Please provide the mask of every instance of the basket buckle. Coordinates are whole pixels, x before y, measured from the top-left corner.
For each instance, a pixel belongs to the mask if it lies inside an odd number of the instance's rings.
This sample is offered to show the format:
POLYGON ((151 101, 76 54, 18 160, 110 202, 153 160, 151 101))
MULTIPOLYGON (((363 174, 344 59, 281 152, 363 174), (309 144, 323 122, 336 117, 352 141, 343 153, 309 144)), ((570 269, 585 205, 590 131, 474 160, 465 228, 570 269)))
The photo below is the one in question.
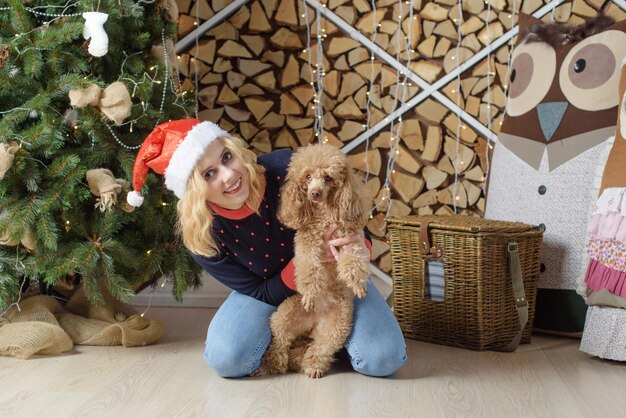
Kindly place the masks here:
POLYGON ((441 257, 442 253, 442 249, 440 245, 436 244, 431 245, 428 235, 428 229, 429 221, 423 221, 420 225, 420 233, 421 251, 424 256, 428 258, 437 258, 441 257))
POLYGON ((436 244, 432 244, 434 245, 430 248, 430 254, 426 256, 433 258, 437 258, 441 257, 442 253, 442 249, 440 245, 436 244))

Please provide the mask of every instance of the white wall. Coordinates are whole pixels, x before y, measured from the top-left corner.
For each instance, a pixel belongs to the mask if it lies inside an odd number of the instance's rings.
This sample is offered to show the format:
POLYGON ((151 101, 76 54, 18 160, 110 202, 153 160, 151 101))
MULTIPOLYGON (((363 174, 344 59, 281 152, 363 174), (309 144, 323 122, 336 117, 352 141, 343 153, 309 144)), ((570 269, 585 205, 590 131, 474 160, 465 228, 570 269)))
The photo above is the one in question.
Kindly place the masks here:
MULTIPOLYGON (((172 285, 168 283, 164 286, 148 287, 135 296, 133 305, 140 306, 157 306, 180 307, 191 307, 218 308, 230 293, 230 290, 205 272, 203 272, 202 279, 202 286, 196 290, 190 289, 184 294, 182 303, 177 302, 172 295, 172 285)), ((161 284, 162 278, 159 282, 161 284)))
MULTIPOLYGON (((218 308, 230 293, 232 291, 205 272, 203 272, 202 278, 203 286, 196 290, 190 289, 184 295, 182 303, 178 303, 172 295, 172 284, 167 284, 164 286, 149 287, 145 289, 140 293, 136 295, 132 304, 136 306, 190 307, 218 308)), ((372 271, 372 279, 374 284, 386 299, 390 296, 392 289, 391 281, 386 274, 371 265, 372 271)))

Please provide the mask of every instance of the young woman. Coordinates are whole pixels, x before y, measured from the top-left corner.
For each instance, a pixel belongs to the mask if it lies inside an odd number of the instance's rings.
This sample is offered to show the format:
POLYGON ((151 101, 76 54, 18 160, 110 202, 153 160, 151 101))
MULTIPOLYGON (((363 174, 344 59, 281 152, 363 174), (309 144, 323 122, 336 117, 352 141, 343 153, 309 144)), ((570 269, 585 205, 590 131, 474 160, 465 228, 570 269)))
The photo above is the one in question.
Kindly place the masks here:
MULTIPOLYGON (((280 191, 292 153, 288 150, 273 151, 257 158, 244 141, 228 134, 213 123, 188 119, 160 124, 147 138, 138 154, 133 175, 134 192, 129 193, 129 203, 137 206, 142 200, 139 193, 149 168, 165 176, 165 185, 178 196, 179 227, 184 243, 196 261, 212 276, 233 290, 214 316, 208 330, 204 356, 206 362, 222 377, 239 377, 248 375, 260 367, 261 359, 271 340, 269 318, 283 300, 295 293, 293 258, 293 231, 282 225, 276 216, 280 200, 280 191)), ((355 298, 353 329, 345 344, 352 366, 357 372, 372 376, 389 376, 406 362, 406 346, 399 325, 384 299, 369 280, 366 296, 362 299, 355 298)), ((361 238, 353 236, 330 240, 326 238, 323 251, 333 260, 332 250, 361 238)), ((333 233, 332 229, 327 232, 327 238, 333 233)))

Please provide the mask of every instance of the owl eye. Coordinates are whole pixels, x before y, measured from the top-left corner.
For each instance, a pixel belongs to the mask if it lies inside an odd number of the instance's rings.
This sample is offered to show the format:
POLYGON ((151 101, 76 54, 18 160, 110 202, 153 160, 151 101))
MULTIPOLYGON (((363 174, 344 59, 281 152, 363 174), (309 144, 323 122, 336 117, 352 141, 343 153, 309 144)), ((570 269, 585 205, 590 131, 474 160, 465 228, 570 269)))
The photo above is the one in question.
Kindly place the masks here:
POLYGON ((549 91, 554 76, 556 72, 556 53, 550 45, 540 42, 535 42, 518 45, 513 55, 508 92, 507 113, 512 116, 520 116, 535 108, 543 99, 549 91))
POLYGON ((582 59, 577 60, 573 68, 575 73, 581 73, 586 67, 586 60, 581 58, 582 59))
POLYGON ((626 56, 626 35, 623 31, 609 30, 587 38, 575 45, 565 57, 559 72, 559 81, 562 92, 572 105, 582 110, 595 111, 611 108, 619 104, 619 93, 617 88, 620 75, 620 64, 622 57, 626 56))

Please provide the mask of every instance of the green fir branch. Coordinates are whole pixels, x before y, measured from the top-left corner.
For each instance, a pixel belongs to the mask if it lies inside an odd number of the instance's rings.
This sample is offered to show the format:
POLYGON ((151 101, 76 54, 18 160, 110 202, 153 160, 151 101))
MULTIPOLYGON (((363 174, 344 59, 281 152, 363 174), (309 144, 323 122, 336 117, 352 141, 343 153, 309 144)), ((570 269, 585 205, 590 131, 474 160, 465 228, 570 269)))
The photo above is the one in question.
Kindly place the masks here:
POLYGON ((100 276, 97 276, 93 270, 88 271, 84 270, 86 271, 81 271, 81 282, 86 296, 88 300, 91 304, 96 306, 104 304, 105 302, 100 286, 99 281, 100 276))
POLYGON ((48 167, 47 175, 53 179, 60 178, 64 178, 69 175, 70 172, 79 166, 80 162, 80 156, 73 154, 69 154, 65 155, 62 155, 55 159, 52 164, 48 167))
POLYGON ((41 49, 53 49, 58 47, 78 40, 82 37, 82 33, 84 26, 82 19, 69 19, 60 24, 54 24, 45 26, 38 30, 36 39, 37 47, 41 49))
POLYGON ((125 267, 139 271, 143 269, 140 263, 137 252, 122 243, 122 242, 110 238, 101 240, 105 252, 115 260, 116 265, 121 265, 125 267))
POLYGON ((15 277, 12 274, 2 271, 0 273, 0 309, 4 310, 9 305, 10 301, 17 299, 19 294, 20 286, 20 282, 19 278, 15 277))
POLYGON ((43 63, 44 58, 42 53, 38 50, 33 47, 31 47, 22 52, 23 62, 23 67, 25 75, 31 77, 35 79, 39 79, 42 75, 43 63))
POLYGON ((131 303, 136 293, 128 286, 128 280, 122 276, 114 273, 110 273, 106 275, 106 281, 107 287, 109 291, 114 297, 123 302, 127 303, 131 303))
MULTIPOLYGON (((165 75, 162 58, 151 55, 152 46, 161 44, 163 31, 171 39, 177 35, 176 25, 163 21, 155 11, 155 3, 132 0, 100 0, 100 11, 110 14, 105 29, 109 35, 109 51, 104 57, 90 57, 85 50, 82 35, 83 19, 76 16, 60 19, 50 19, 33 15, 26 7, 51 6, 45 11, 58 12, 57 6, 66 4, 66 0, 7 0, 11 11, 0 13, 0 37, 9 48, 9 56, 0 73, 0 142, 18 141, 21 147, 0 185, 0 230, 8 232, 11 239, 19 240, 30 230, 37 244, 34 252, 23 252, 20 247, 0 247, 0 269, 5 284, 0 286, 0 300, 16 298, 21 278, 43 279, 53 285, 69 275, 80 278, 88 299, 94 303, 103 302, 102 293, 106 286, 116 298, 127 300, 132 295, 131 286, 141 281, 148 281, 161 274, 175 278, 179 300, 186 287, 198 285, 199 269, 173 234, 176 213, 173 196, 163 188, 162 178, 151 174, 146 184, 146 200, 142 209, 126 214, 117 205, 104 213, 94 208, 95 200, 85 179, 86 169, 109 168, 116 178, 130 179, 137 151, 128 149, 117 142, 132 146, 139 145, 158 122, 187 116, 186 110, 172 104, 179 101, 170 90, 166 91, 165 104, 161 110, 163 86, 152 82, 155 72, 150 66, 157 65, 156 79, 162 82, 165 75), (72 109, 68 92, 94 83, 103 88, 118 80, 123 81, 131 91, 136 84, 131 115, 122 126, 113 127, 97 108, 91 107, 72 109), (5 248, 7 261, 2 261, 5 248), (117 139, 110 133, 110 125, 117 139)), ((76 13, 93 10, 93 2, 79 2, 67 12, 76 13)))
POLYGON ((24 3, 20 0, 8 0, 8 5, 12 10, 10 22, 13 33, 18 34, 28 32, 33 25, 33 17, 25 8, 24 3))
POLYGON ((43 246, 43 251, 54 251, 57 249, 59 233, 59 229, 56 224, 50 216, 39 216, 35 224, 35 231, 37 236, 39 240, 43 246))

